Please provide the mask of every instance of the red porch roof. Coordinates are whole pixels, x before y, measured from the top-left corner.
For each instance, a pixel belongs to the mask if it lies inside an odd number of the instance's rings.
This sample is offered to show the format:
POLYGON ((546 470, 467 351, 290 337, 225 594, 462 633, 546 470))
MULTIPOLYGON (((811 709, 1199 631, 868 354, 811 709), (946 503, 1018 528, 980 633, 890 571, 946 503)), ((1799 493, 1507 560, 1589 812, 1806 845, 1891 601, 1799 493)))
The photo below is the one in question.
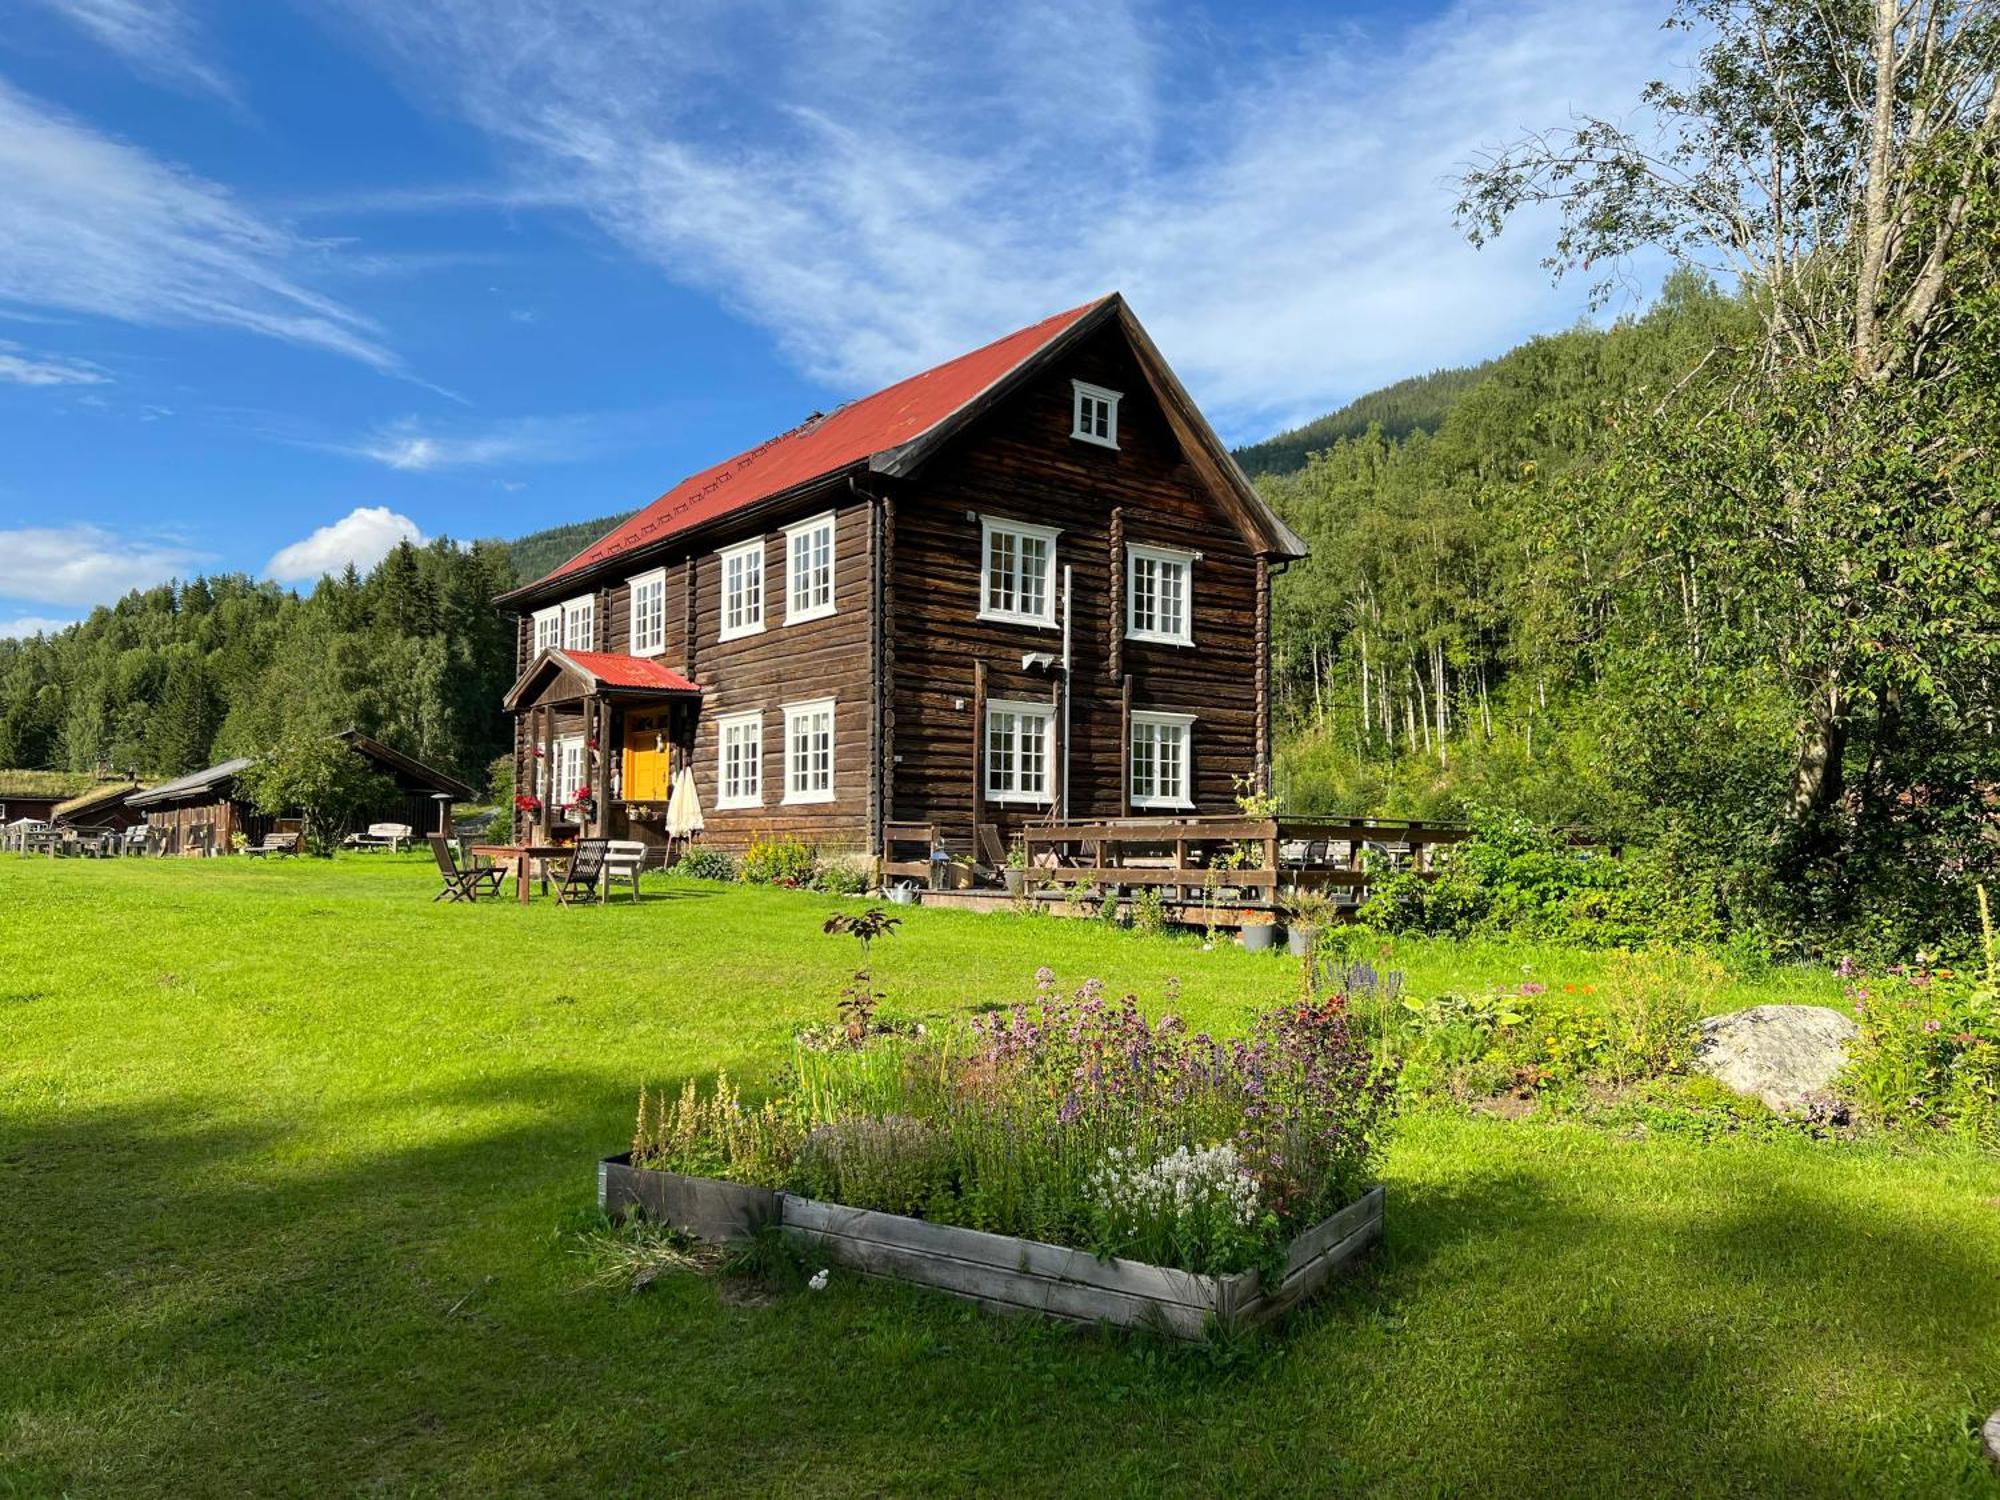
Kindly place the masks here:
POLYGON ((1107 300, 1102 298, 1056 315, 799 426, 707 470, 688 477, 630 519, 538 581, 549 582, 828 475, 914 440, 966 406, 1107 300))
POLYGON ((622 654, 564 649, 560 653, 584 672, 609 687, 698 693, 703 690, 697 684, 655 659, 622 654))

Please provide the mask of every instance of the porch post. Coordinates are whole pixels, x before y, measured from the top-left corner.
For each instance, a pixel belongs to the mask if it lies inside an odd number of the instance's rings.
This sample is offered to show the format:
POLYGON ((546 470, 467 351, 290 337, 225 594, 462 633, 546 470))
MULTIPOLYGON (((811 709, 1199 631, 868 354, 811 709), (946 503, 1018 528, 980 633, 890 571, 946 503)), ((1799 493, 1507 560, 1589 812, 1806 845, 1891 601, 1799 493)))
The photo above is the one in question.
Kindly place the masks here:
POLYGON ((599 697, 586 700, 588 733, 595 739, 598 747, 590 773, 593 796, 592 835, 601 838, 609 835, 610 768, 612 751, 610 730, 612 716, 609 701, 599 697))
POLYGON ((551 842, 555 803, 559 794, 555 782, 555 710, 553 704, 544 704, 540 710, 542 717, 541 736, 542 756, 539 777, 542 789, 540 793, 542 804, 537 841, 545 845, 551 842))

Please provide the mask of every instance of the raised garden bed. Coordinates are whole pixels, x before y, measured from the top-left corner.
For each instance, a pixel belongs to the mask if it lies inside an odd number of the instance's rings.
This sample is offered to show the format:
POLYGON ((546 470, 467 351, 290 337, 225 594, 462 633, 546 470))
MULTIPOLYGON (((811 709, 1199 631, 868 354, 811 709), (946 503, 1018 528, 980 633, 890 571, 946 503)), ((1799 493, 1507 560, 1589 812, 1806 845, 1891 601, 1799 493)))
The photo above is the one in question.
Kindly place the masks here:
POLYGON ((1212 1326, 1236 1330, 1267 1323, 1318 1289, 1382 1235, 1384 1193, 1379 1185, 1290 1242, 1283 1280, 1269 1287, 1256 1270, 1215 1277, 1123 1259, 1101 1260, 1085 1251, 798 1197, 791 1194, 630 1165, 622 1155, 599 1163, 599 1203, 609 1213, 633 1211, 704 1240, 724 1243, 746 1239, 770 1221, 828 1261, 869 1275, 927 1286, 1005 1310, 1037 1312, 1079 1322, 1152 1328, 1184 1338, 1202 1338, 1212 1326))

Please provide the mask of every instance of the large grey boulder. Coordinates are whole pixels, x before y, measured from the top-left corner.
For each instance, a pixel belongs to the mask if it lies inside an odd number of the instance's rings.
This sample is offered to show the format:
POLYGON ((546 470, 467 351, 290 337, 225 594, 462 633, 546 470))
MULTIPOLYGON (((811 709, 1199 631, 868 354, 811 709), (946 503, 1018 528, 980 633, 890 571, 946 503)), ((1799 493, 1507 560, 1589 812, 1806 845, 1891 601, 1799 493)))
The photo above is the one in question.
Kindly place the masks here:
POLYGON ((1824 1094, 1846 1063, 1846 1044, 1859 1034, 1854 1020, 1838 1011, 1816 1006, 1762 1005, 1701 1020, 1694 1066, 1737 1093, 1758 1098, 1774 1111, 1788 1113, 1802 1111, 1813 1096, 1824 1094))

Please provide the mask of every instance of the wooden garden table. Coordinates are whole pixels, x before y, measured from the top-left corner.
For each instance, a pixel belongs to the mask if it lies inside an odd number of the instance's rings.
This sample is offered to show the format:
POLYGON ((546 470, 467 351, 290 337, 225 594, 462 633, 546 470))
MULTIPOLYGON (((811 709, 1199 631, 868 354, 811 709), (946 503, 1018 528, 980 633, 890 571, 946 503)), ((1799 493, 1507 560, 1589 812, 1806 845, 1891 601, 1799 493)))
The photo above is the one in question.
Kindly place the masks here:
MULTIPOLYGON (((568 859, 574 855, 574 846, 563 845, 501 844, 476 844, 471 847, 471 855, 491 858, 497 863, 512 865, 519 904, 529 904, 529 878, 532 861, 539 860, 568 859)), ((547 874, 545 865, 542 883, 546 889, 547 874)))

